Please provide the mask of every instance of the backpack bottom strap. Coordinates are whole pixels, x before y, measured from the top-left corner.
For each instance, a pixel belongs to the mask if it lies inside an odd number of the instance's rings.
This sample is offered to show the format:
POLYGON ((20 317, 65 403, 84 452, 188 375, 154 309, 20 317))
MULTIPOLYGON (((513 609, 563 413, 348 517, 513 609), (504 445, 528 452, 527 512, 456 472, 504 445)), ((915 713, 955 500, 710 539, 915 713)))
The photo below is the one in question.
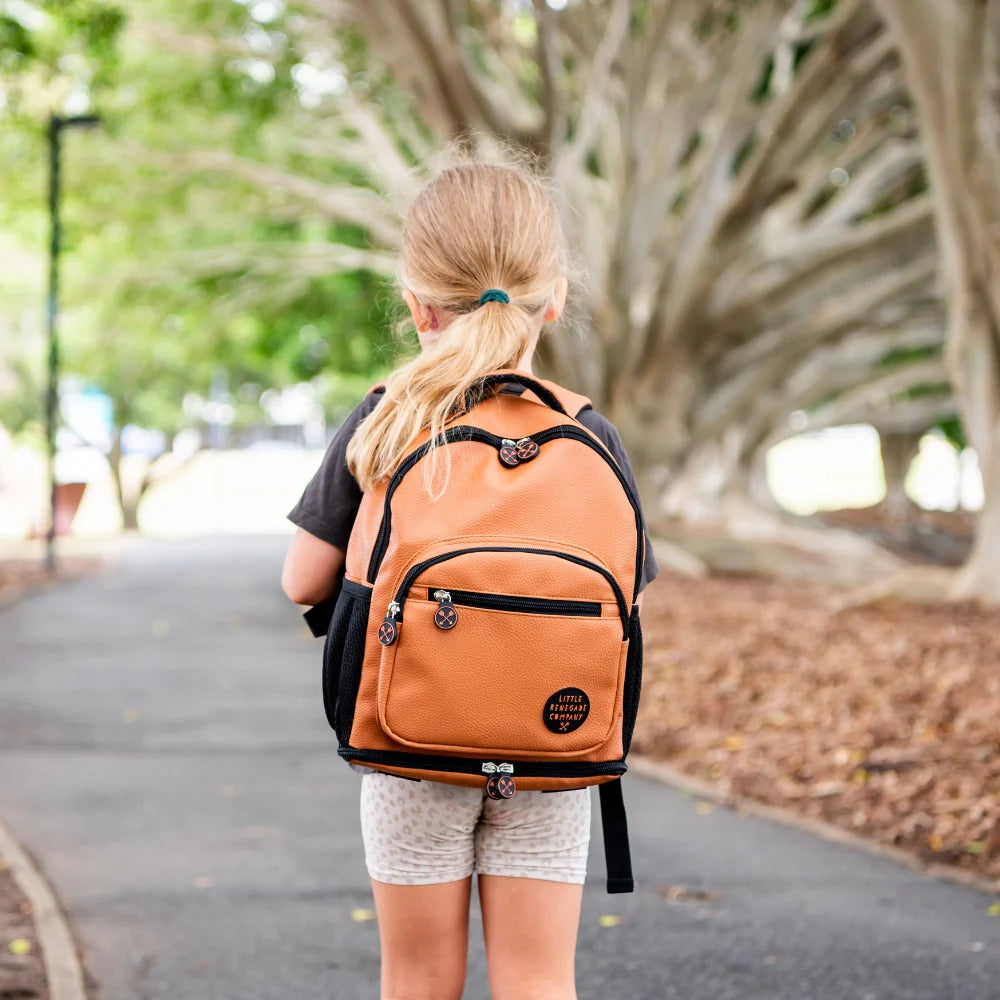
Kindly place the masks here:
POLYGON ((634 888, 626 814, 621 785, 621 778, 599 784, 599 791, 607 873, 607 893, 633 893, 634 888))

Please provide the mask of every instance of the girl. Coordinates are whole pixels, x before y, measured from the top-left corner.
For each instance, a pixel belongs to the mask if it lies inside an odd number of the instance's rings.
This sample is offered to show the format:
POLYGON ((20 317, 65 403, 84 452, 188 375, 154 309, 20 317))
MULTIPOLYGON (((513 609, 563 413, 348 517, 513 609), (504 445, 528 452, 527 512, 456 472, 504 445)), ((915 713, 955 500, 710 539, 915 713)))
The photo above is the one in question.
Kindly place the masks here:
MULTIPOLYGON (((322 464, 288 518, 298 526, 285 561, 281 585, 290 600, 313 605, 334 594, 363 490, 391 476, 419 432, 438 433, 480 379, 502 368, 529 372, 542 325, 559 319, 567 294, 564 240, 555 205, 542 185, 521 169, 472 163, 443 171, 415 200, 405 220, 402 255, 403 296, 417 330, 422 353, 389 376, 383 395, 369 393, 333 438, 322 464)), ((494 801, 478 789, 408 779, 362 769, 361 814, 366 863, 372 882, 382 947, 382 1000, 460 1000, 465 979, 472 872, 477 872, 492 997, 496 1000, 571 1000, 575 999, 574 956, 590 833, 590 799, 587 787, 552 794, 527 790, 508 800, 494 801)), ((635 490, 635 481, 615 427, 590 408, 577 419, 604 442, 635 490)), ((644 585, 659 572, 647 535, 644 585)), ((427 461, 425 475, 428 492, 435 496, 435 462, 427 461)))

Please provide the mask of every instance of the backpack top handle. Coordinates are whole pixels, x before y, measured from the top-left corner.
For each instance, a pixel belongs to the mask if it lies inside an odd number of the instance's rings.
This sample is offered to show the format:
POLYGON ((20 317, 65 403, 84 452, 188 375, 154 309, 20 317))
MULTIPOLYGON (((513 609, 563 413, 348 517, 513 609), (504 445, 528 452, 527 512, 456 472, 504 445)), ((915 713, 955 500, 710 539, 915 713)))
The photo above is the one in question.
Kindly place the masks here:
POLYGON ((497 385, 509 383, 519 384, 524 388, 531 391, 543 404, 564 415, 569 416, 565 408, 556 395, 540 381, 533 377, 513 370, 497 372, 486 376, 481 383, 484 389, 497 385))

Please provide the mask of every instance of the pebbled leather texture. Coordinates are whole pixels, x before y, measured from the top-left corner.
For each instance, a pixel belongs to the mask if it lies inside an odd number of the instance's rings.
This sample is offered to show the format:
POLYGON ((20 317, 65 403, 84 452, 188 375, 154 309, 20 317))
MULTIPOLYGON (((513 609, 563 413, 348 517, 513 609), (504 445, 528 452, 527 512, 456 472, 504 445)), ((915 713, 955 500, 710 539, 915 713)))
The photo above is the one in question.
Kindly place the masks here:
MULTIPOLYGON (((443 561, 418 574, 403 607, 397 642, 384 648, 375 635, 410 568, 425 559, 472 547, 536 548, 561 552, 601 567, 616 584, 630 615, 638 550, 643 551, 633 510, 599 440, 574 420, 540 403, 526 390, 523 395, 501 394, 483 401, 449 425, 466 424, 515 441, 561 424, 583 429, 601 451, 568 437, 544 442, 535 458, 514 467, 503 466, 491 444, 467 441, 449 444, 438 456, 450 459, 450 477, 442 498, 432 502, 424 489, 422 461, 403 477, 391 500, 391 536, 374 586, 349 744, 356 749, 418 752, 511 761, 611 761, 623 758, 624 689, 629 640, 614 585, 600 573, 562 558, 525 553, 471 553, 443 561), (458 625, 447 632, 435 627, 428 588, 600 603, 600 618, 534 614, 460 606, 458 625), (568 687, 585 691, 589 700, 587 719, 570 733, 554 733, 542 722, 547 697, 568 687)), ((383 517, 386 483, 364 495, 347 550, 346 578, 363 585, 383 517)), ((518 787, 552 789, 598 783, 606 778, 519 778, 518 787)), ((572 415, 590 401, 549 381, 544 383, 572 415)), ((481 779, 434 772, 431 779, 475 786, 481 779)), ((428 440, 426 432, 413 439, 410 451, 428 440)), ((416 772, 379 766, 380 770, 417 776, 416 772)))

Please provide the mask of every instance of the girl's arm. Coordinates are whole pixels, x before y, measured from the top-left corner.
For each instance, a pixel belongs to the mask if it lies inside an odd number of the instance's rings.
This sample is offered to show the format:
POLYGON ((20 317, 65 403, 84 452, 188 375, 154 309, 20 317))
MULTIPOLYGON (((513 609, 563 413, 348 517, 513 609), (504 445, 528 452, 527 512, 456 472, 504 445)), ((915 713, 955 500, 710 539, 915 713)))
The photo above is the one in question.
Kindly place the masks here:
POLYGON ((299 527, 292 539, 284 563, 281 582, 283 590, 290 600, 299 605, 315 605, 334 595, 345 558, 344 550, 325 541, 299 527))

